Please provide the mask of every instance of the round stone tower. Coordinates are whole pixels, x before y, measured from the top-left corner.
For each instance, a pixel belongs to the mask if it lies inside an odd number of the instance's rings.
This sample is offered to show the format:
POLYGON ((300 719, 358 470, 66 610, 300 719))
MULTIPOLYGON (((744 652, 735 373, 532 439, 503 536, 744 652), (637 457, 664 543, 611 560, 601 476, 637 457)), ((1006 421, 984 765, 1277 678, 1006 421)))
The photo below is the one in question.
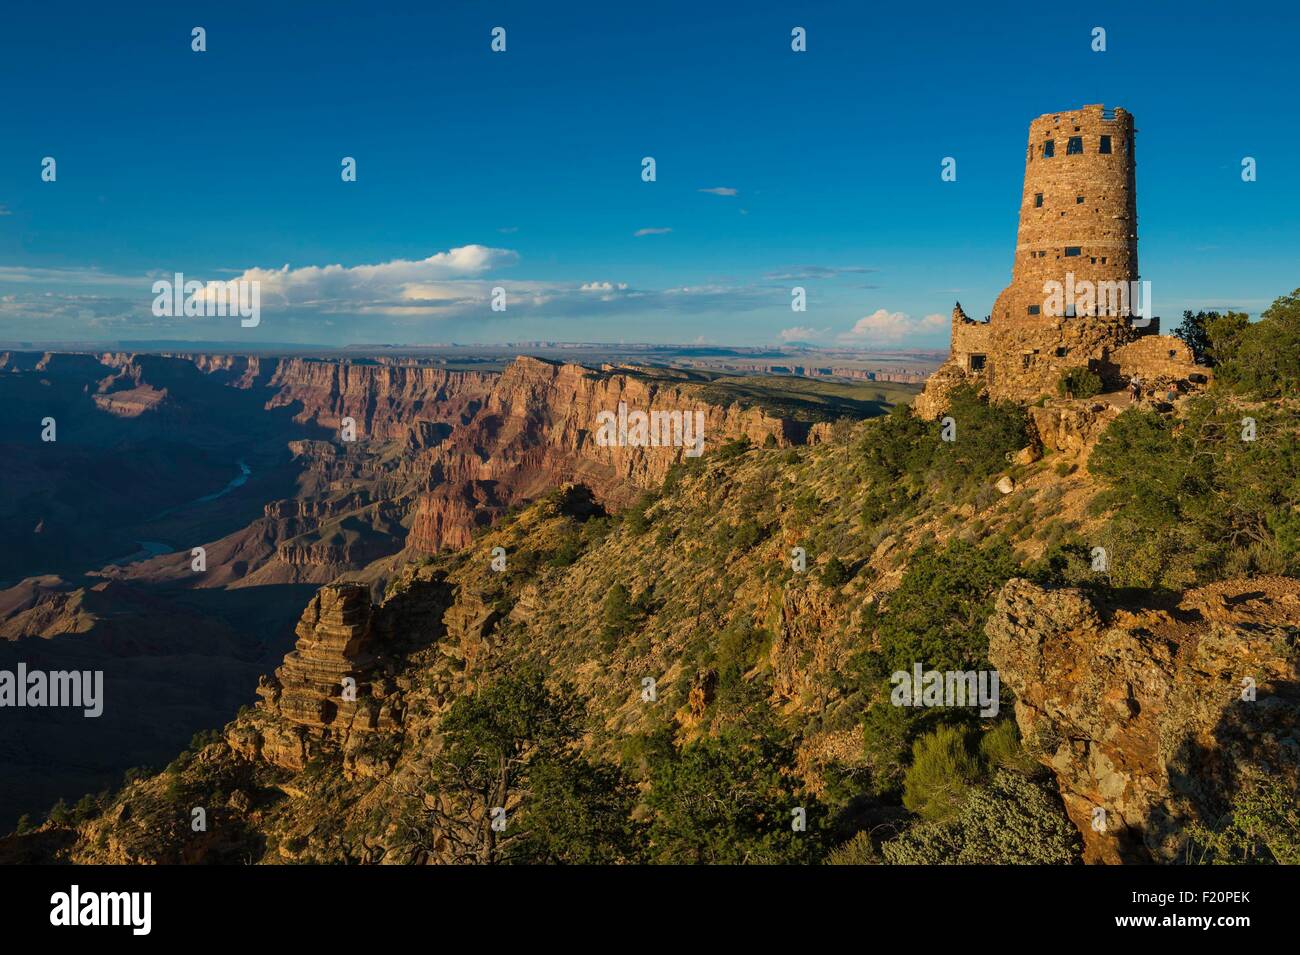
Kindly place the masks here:
POLYGON ((1043 325, 1065 318, 1092 316, 1121 318, 1128 314, 1128 299, 1119 300, 1119 282, 1125 297, 1138 276, 1134 136, 1133 118, 1126 110, 1089 105, 1076 110, 1045 114, 1031 122, 1012 281, 997 299, 989 319, 994 326, 1043 325), (1059 282, 1063 291, 1058 315, 1044 284, 1059 282), (1084 294, 1069 294, 1081 281, 1084 294))

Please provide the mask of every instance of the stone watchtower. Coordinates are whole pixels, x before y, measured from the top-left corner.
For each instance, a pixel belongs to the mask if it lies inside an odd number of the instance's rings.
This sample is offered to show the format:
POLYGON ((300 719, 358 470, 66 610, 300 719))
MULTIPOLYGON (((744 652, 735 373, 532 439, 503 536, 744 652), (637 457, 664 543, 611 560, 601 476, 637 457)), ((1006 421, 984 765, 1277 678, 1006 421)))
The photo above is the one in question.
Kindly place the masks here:
POLYGON ((1128 111, 1092 105, 1041 115, 1030 124, 1012 280, 997 298, 986 322, 972 321, 958 305, 953 310, 950 358, 929 380, 913 406, 922 416, 937 417, 946 406, 949 391, 970 382, 993 399, 1029 403, 1044 395, 1054 395, 1065 372, 1084 367, 1099 375, 1107 388, 1117 389, 1136 375, 1146 385, 1164 384, 1182 390, 1205 379, 1184 342, 1158 335, 1158 319, 1133 320, 1140 306, 1135 295, 1138 274, 1134 123, 1128 111))
MULTIPOLYGON (((1126 111, 1094 105, 1077 110, 1043 115, 1031 122, 1011 284, 999 296, 990 315, 993 323, 1040 325, 1051 321, 1044 304, 1046 282, 1086 281, 1107 290, 1123 282, 1125 291, 1138 280, 1137 223, 1133 116, 1126 111)), ((1102 295, 1103 301, 1088 310, 1086 302, 1080 311, 1120 318, 1122 312, 1113 296, 1102 295)), ((1064 317, 1075 317, 1067 304, 1064 317)))

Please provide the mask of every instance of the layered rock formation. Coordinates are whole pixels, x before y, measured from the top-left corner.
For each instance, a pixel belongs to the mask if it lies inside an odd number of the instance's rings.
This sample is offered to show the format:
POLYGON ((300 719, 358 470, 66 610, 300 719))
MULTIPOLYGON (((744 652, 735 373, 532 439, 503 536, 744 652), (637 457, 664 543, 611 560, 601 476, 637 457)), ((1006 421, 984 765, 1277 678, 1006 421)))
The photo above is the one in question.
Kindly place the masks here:
MULTIPOLYGON (((412 428, 432 422, 463 422, 472 416, 498 376, 494 373, 452 371, 413 359, 399 363, 350 358, 326 359, 295 357, 268 358, 251 355, 188 353, 145 355, 117 352, 85 357, 115 372, 97 386, 103 397, 95 399, 110 411, 114 401, 129 407, 128 388, 155 391, 151 383, 164 367, 188 368, 237 390, 266 390, 265 409, 291 408, 295 422, 316 425, 336 433, 344 416, 355 420, 358 440, 388 440, 405 437, 412 428)), ((24 367, 22 354, 0 356, 0 367, 24 367)))
POLYGON ((263 677, 257 690, 268 710, 288 721, 288 728, 276 724, 261 737, 237 738, 236 743, 260 753, 272 764, 295 770, 303 768, 309 756, 308 735, 345 742, 352 733, 393 727, 400 719, 400 710, 375 702, 368 679, 374 661, 372 608, 368 588, 355 584, 333 584, 322 588, 305 610, 296 630, 297 644, 272 677, 263 677))
POLYGON ((671 467, 686 455, 683 447, 601 446, 597 439, 599 413, 617 414, 620 404, 632 411, 703 415, 704 449, 744 437, 759 445, 770 440, 780 446, 804 441, 809 426, 771 415, 761 409, 712 404, 700 396, 698 386, 645 378, 629 372, 596 372, 574 364, 562 365, 521 356, 505 370, 470 423, 456 429, 428 457, 432 485, 421 497, 413 518, 407 549, 421 554, 464 545, 474 526, 484 523, 510 506, 569 480, 589 486, 601 501, 617 508, 630 502, 640 489, 659 486, 671 467))
POLYGON ((377 364, 343 361, 290 358, 278 360, 266 384, 276 391, 266 407, 288 407, 301 403, 294 420, 313 423, 337 431, 344 416, 355 419, 358 438, 387 440, 404 436, 414 423, 422 421, 463 422, 470 418, 497 379, 492 373, 450 371, 432 366, 377 364))
POLYGON ((232 724, 227 740, 235 751, 288 770, 301 770, 314 755, 325 750, 342 751, 348 775, 384 772, 385 758, 366 747, 368 736, 400 733, 413 681, 399 671, 402 653, 437 641, 444 613, 450 617, 448 590, 440 578, 413 582, 397 598, 382 605, 373 605, 367 585, 335 582, 322 588, 307 607, 296 628, 297 643, 273 676, 261 678, 257 691, 260 698, 257 715, 245 724, 232 724))
MULTIPOLYGON (((540 497, 567 481, 583 481, 610 510, 659 483, 687 448, 603 446, 594 439, 599 411, 666 412, 702 418, 705 451, 742 436, 759 445, 785 446, 805 439, 809 426, 782 415, 872 413, 884 404, 852 396, 825 407, 821 389, 802 407, 789 384, 779 385, 780 403, 758 404, 762 389, 750 381, 730 393, 715 375, 663 368, 609 367, 601 371, 522 358, 500 373, 455 372, 423 359, 336 359, 104 352, 96 354, 0 353, 0 396, 22 426, 13 438, 0 523, 14 546, 0 556, 0 638, 42 637, 54 660, 102 653, 113 698, 137 701, 95 724, 106 728, 116 719, 141 746, 107 745, 92 777, 81 772, 80 737, 22 733, 14 801, 0 800, 0 816, 43 811, 60 795, 72 798, 114 782, 128 765, 165 763, 197 731, 224 722, 306 626, 310 640, 284 668, 286 696, 252 722, 266 724, 260 747, 277 768, 303 765, 315 743, 343 746, 348 772, 374 772, 383 760, 360 741, 376 735, 391 694, 410 690, 375 678, 324 626, 351 627, 346 607, 319 607, 320 619, 294 627, 312 588, 352 574, 379 588, 394 573, 404 547, 414 554, 461 547, 509 507, 540 497), (358 675, 358 703, 344 706, 324 691, 345 665, 358 675), (37 442, 46 415, 57 418, 58 442, 37 442), (356 441, 344 442, 337 431, 344 416, 357 420, 356 441), (167 689, 159 691, 157 657, 166 657, 167 689)), ((428 680, 435 703, 488 654, 501 613, 493 597, 467 595, 445 622, 450 635, 428 680)))
POLYGON ((1217 821, 1249 771, 1281 777, 1295 784, 1300 773, 1300 581, 1288 577, 1220 582, 1186 593, 1175 607, 1099 608, 1078 590, 1047 591, 1024 580, 1013 580, 1002 590, 987 628, 990 658, 1017 697, 1016 717, 1025 741, 1055 774, 1068 812, 1084 837, 1087 862, 1177 861, 1190 823, 1217 821))

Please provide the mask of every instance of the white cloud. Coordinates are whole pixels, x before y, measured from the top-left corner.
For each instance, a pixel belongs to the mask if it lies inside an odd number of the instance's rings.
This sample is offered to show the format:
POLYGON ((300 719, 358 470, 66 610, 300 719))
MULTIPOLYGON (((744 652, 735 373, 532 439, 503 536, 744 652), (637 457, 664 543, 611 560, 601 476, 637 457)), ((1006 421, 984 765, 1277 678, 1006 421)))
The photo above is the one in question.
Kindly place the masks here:
POLYGON ((643 228, 638 230, 634 233, 634 237, 640 237, 652 235, 668 234, 672 232, 672 228, 661 227, 656 228, 643 228))
POLYGON ((732 197, 738 195, 738 190, 731 187, 720 187, 702 188, 698 192, 711 194, 719 196, 732 197))
POLYGON ((892 312, 881 308, 870 314, 859 319, 849 331, 839 334, 838 339, 843 342, 871 344, 899 342, 911 336, 928 334, 944 326, 948 321, 940 314, 930 314, 916 321, 904 312, 892 312))
POLYGON ((422 260, 396 260, 375 264, 346 267, 341 265, 311 266, 291 269, 287 264, 278 270, 258 268, 247 269, 238 276, 239 280, 260 282, 263 303, 299 306, 329 305, 348 307, 423 300, 444 300, 457 297, 443 282, 475 277, 491 269, 515 264, 518 260, 517 252, 480 245, 467 245, 434 254, 422 260))
POLYGON ((133 275, 113 275, 93 268, 55 269, 0 265, 0 287, 13 282, 0 306, 0 325, 10 338, 76 339, 99 329, 143 332, 160 338, 205 336, 216 339, 229 333, 229 319, 218 317, 160 317, 152 315, 153 281, 172 278, 172 268, 184 272, 186 280, 207 281, 212 279, 258 281, 264 328, 288 340, 308 340, 332 324, 349 330, 342 334, 393 335, 396 341, 424 322, 499 321, 517 317, 613 320, 659 314, 698 314, 741 313, 788 303, 783 290, 734 280, 664 288, 638 288, 612 278, 544 280, 504 277, 493 270, 519 261, 515 251, 468 244, 416 260, 399 259, 375 264, 202 270, 177 262, 168 269, 133 275), (506 290, 507 311, 491 311, 492 290, 498 286, 506 290))

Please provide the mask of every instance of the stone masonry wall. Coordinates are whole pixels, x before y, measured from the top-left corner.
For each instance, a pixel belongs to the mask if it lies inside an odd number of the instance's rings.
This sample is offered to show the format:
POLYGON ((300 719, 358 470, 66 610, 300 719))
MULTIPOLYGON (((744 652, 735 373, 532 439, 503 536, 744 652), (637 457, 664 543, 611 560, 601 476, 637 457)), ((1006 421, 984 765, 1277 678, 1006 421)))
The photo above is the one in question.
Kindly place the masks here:
POLYGON ((1204 383, 1209 376, 1179 339, 1158 335, 1158 319, 1143 327, 1134 325, 1128 312, 1102 296, 1101 289, 1138 281, 1137 228, 1133 118, 1127 111, 1094 105, 1040 116, 1031 123, 1012 282, 1000 293, 987 322, 972 321, 957 303, 952 314, 951 357, 930 379, 912 407, 925 418, 936 418, 944 411, 949 393, 963 383, 971 382, 993 399, 1029 403, 1043 395, 1054 395, 1061 377, 1071 369, 1088 368, 1100 376, 1106 389, 1118 389, 1135 376, 1185 391, 1204 383), (1058 281, 1064 289, 1088 281, 1099 294, 1062 314, 1051 314, 1045 283, 1058 281))
POLYGON ((997 324, 1038 325, 1051 319, 1044 305, 1046 281, 1065 283, 1070 272, 1076 282, 1127 283, 1138 280, 1137 229, 1133 117, 1125 111, 1093 105, 1078 110, 1047 114, 1031 122, 1012 280, 996 301, 991 316, 997 324))

